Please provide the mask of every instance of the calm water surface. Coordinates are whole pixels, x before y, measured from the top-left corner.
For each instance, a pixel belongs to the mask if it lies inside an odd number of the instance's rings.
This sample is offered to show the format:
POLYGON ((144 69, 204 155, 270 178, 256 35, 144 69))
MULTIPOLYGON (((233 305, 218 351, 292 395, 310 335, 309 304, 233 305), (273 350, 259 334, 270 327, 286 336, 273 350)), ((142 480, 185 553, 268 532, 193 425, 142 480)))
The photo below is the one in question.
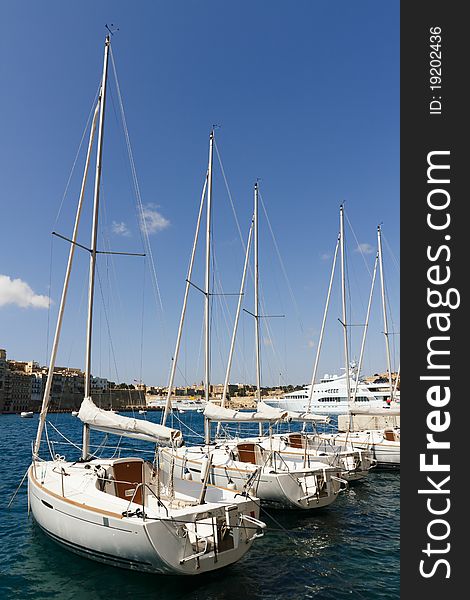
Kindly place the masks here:
MULTIPOLYGON (((73 555, 45 537, 27 514, 27 491, 25 483, 9 510, 7 504, 30 463, 31 444, 36 432, 38 417, 23 419, 15 415, 0 415, 0 449, 2 458, 0 535, 2 552, 0 571, 0 599, 96 599, 121 598, 171 600, 238 600, 242 599, 313 598, 317 600, 368 599, 368 600, 399 599, 399 473, 374 471, 366 481, 353 484, 331 507, 316 511, 276 511, 271 509, 261 514, 269 528, 264 538, 258 541, 242 561, 214 574, 188 578, 142 574, 110 567, 73 555)), ((81 426, 77 418, 67 414, 50 415, 50 421, 64 434, 75 442, 81 439, 81 426)), ((181 416, 196 432, 201 430, 202 416, 192 413, 181 416)), ((65 446, 57 444, 54 450, 73 459, 76 455, 65 446)), ((149 413, 148 420, 158 421, 159 413, 149 413)), ((49 427, 50 438, 59 441, 60 437, 49 427)))

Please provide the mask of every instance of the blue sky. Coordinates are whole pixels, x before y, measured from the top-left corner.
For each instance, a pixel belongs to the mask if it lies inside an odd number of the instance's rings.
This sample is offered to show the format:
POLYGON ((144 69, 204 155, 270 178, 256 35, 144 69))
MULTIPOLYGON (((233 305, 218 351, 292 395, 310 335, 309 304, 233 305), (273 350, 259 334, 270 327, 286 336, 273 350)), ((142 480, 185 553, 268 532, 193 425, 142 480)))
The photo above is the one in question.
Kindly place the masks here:
MULTIPOLYGON (((150 238, 163 308, 155 301, 147 258, 100 258, 96 303, 93 360, 93 373, 124 382, 142 378, 147 384, 167 383, 208 151, 208 137, 212 124, 219 124, 217 144, 243 235, 247 236, 252 208, 254 182, 257 178, 288 279, 287 283, 263 211, 260 215, 260 274, 264 307, 269 314, 286 314, 285 318, 269 320, 262 333, 263 384, 300 383, 310 380, 338 226, 338 207, 345 200, 348 221, 346 225, 350 322, 363 323, 371 279, 363 259, 372 270, 378 222, 383 222, 386 280, 394 333, 399 330, 399 2, 350 1, 280 1, 64 2, 2 1, 0 23, 1 135, 0 154, 0 347, 6 348, 10 359, 48 361, 68 249, 67 243, 50 235, 53 230, 70 237, 84 159, 83 146, 67 188, 67 183, 100 79, 106 22, 119 25, 112 44, 143 204, 153 231, 150 238), (367 250, 364 255, 357 251, 357 242, 367 250)), ((103 246, 119 251, 142 252, 134 193, 119 112, 119 104, 111 68, 105 136, 100 234, 103 246)), ((217 156, 214 168, 214 210, 215 280, 225 293, 238 291, 244 255, 217 156)), ((78 253, 57 363, 81 367, 84 361, 86 254, 78 253)), ((202 380, 202 297, 195 289, 191 294, 177 383, 184 384, 202 380)), ((236 298, 213 296, 212 381, 222 381, 236 298)), ((339 280, 335 282, 320 372, 339 372, 342 365, 339 280)), ((231 381, 254 381, 253 318, 243 313, 231 381)), ((386 369, 378 288, 376 289, 364 369, 369 374, 386 369)), ((79 241, 89 244, 92 187, 90 178, 79 241)), ((202 246, 197 255, 195 282, 203 285, 202 246)), ((359 355, 359 327, 352 327, 351 355, 359 355)), ((248 278, 245 307, 252 311, 252 282, 248 278)), ((394 335, 394 362, 397 367, 399 336, 394 335)))

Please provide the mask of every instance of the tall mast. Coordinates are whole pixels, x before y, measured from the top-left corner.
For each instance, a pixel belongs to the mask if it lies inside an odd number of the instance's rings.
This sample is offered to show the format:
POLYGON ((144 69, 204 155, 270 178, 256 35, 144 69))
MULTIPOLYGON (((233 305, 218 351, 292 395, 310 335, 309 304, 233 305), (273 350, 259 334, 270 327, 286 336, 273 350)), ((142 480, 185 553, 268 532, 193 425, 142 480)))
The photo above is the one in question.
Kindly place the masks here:
POLYGON ((323 317, 320 333, 318 345, 316 353, 310 389, 307 412, 310 412, 311 404, 313 396, 314 387, 319 361, 320 354, 323 341, 325 326, 329 307, 333 280, 335 272, 338 249, 340 241, 340 234, 338 236, 334 254, 328 289, 326 302, 323 317))
MULTIPOLYGON (((92 332, 94 288, 96 261, 96 250, 98 227, 99 203, 100 184, 102 165, 102 155, 105 111, 106 89, 110 39, 109 34, 105 41, 104 61, 101 87, 100 94, 100 117, 98 134, 94 194, 93 222, 90 255, 88 302, 88 311, 85 366, 85 388, 84 395, 86 399, 91 396, 91 346, 92 332)), ((88 425, 84 424, 83 431, 83 437, 82 460, 87 460, 89 453, 89 429, 88 425)))
POLYGON ((340 236, 341 258, 341 280, 342 302, 342 316, 343 332, 344 348, 345 370, 346 382, 347 398, 348 404, 351 398, 350 393, 349 361, 348 339, 347 324, 346 299, 345 274, 345 259, 344 236, 344 208, 342 204, 340 207, 340 236))
POLYGON ((235 346, 236 336, 243 297, 250 249, 253 229, 254 223, 254 219, 253 219, 250 227, 246 249, 245 258, 239 296, 231 341, 224 384, 221 406, 224 407, 228 390, 230 374, 233 356, 235 346))
POLYGON ((171 405, 171 398, 179 353, 182 334, 191 280, 196 250, 199 234, 207 185, 207 172, 201 197, 200 205, 197 222, 193 245, 188 271, 182 309, 180 319, 174 356, 173 356, 167 395, 164 413, 162 421, 162 425, 165 425, 167 420, 171 405))
POLYGON ((381 289, 382 300, 383 320, 385 341, 386 349, 387 365, 389 384, 390 396, 390 400, 393 400, 393 389, 391 371, 391 363, 389 339, 388 320, 387 315, 385 295, 383 264, 381 233, 381 226, 378 224, 377 232, 380 273, 381 289))
POLYGON ((398 370, 396 376, 395 382, 393 390, 393 398, 396 398, 397 394, 397 390, 400 377, 400 369, 401 367, 399 365, 398 370))
POLYGON ((257 395, 257 401, 261 401, 261 381, 260 358, 260 338, 259 315, 259 265, 258 242, 258 235, 259 231, 258 222, 258 183, 255 183, 254 190, 254 299, 255 333, 256 355, 256 373, 257 395))
MULTIPOLYGON (((256 181, 254 188, 254 299, 255 333, 256 355, 256 373, 257 395, 257 403, 261 402, 261 377, 260 354, 260 342, 259 311, 259 245, 258 240, 259 236, 258 203, 259 190, 258 189, 258 184, 256 181)), ((259 425, 259 432, 262 436, 262 422, 259 425)))
POLYGON ((50 393, 52 384, 56 358, 60 336, 69 283, 73 261, 83 203, 84 194, 85 190, 91 155, 99 107, 99 102, 95 110, 91 126, 87 153, 82 181, 71 242, 66 272, 62 292, 54 338, 48 372, 48 375, 44 392, 42 405, 37 434, 33 450, 33 458, 38 456, 41 440, 50 399, 50 393))
MULTIPOLYGON (((204 290, 205 298, 205 374, 204 380, 205 390, 205 400, 209 403, 210 391, 210 270, 211 248, 210 238, 211 232, 211 216, 212 194, 212 176, 213 158, 214 130, 210 132, 209 155, 209 161, 207 177, 207 205, 206 209, 207 213, 206 224, 206 253, 205 276, 205 286, 204 290)), ((210 422, 205 418, 205 440, 207 444, 210 442, 210 422)))
POLYGON ((211 216, 212 194, 212 177, 213 155, 214 131, 213 129, 210 134, 208 175, 207 178, 207 199, 206 240, 206 254, 205 277, 205 367, 205 400, 209 403, 210 389, 210 277, 211 241, 211 216))
MULTIPOLYGON (((249 256, 254 224, 254 218, 253 216, 249 231, 242 277, 236 313, 232 334, 231 342, 227 364, 222 397, 221 406, 224 407, 229 385, 229 381, 231 368, 235 346, 236 336, 243 299, 246 276, 249 259, 249 256)), ((216 435, 219 436, 221 428, 221 421, 217 425, 216 435)))
POLYGON ((359 377, 362 369, 362 365, 365 347, 366 337, 369 324, 370 314, 373 294, 375 283, 377 269, 378 259, 378 252, 377 252, 374 264, 373 277, 372 275, 371 285, 366 316, 363 333, 362 339, 359 359, 354 390, 352 399, 352 403, 356 401, 359 382, 359 377))

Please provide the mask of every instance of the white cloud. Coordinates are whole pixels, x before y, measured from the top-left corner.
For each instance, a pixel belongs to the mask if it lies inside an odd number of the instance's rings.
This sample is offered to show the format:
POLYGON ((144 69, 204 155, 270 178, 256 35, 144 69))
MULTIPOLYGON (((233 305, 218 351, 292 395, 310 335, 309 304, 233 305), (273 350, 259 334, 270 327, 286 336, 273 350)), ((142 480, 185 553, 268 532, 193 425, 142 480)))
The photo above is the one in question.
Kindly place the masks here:
POLYGON ((330 259, 332 255, 329 253, 324 253, 320 255, 321 260, 326 261, 330 259))
POLYGON ((365 254, 371 254, 375 252, 375 251, 374 247, 367 243, 359 243, 356 249, 356 252, 359 252, 365 254))
POLYGON ((127 226, 124 222, 119 222, 113 221, 112 224, 112 229, 113 233, 127 237, 131 236, 130 235, 130 232, 127 226))
POLYGON ((273 344, 271 338, 267 337, 264 337, 263 340, 263 344, 268 347, 271 347, 273 344))
POLYGON ((142 221, 141 225, 142 229, 147 231, 148 235, 162 230, 166 228, 170 225, 170 221, 164 217, 161 213, 157 211, 155 205, 149 204, 143 208, 141 217, 142 221))
POLYGON ((314 348, 316 345, 315 341, 311 339, 312 340, 308 340, 307 344, 308 348, 314 348))
POLYGON ((20 279, 11 279, 9 276, 0 274, 0 307, 6 305, 13 304, 23 308, 33 307, 36 308, 47 308, 51 302, 49 296, 35 294, 34 292, 28 284, 20 279))

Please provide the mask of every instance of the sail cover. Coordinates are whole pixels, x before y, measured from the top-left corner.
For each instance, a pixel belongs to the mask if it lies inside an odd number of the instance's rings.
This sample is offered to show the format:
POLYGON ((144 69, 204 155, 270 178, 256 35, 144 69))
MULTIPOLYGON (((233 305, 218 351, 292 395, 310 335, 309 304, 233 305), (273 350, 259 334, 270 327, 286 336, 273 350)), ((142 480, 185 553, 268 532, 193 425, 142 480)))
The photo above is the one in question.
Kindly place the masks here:
POLYGON ((206 405, 204 412, 205 417, 211 420, 216 421, 233 422, 231 421, 248 422, 273 421, 284 420, 287 418, 288 412, 275 408, 269 406, 263 402, 258 402, 257 411, 255 412, 240 411, 219 406, 211 402, 206 405))
POLYGON ((320 415, 312 413, 305 412, 303 413, 299 412, 289 411, 288 416, 292 421, 301 422, 309 422, 322 423, 326 424, 330 422, 331 418, 327 415, 320 415))
POLYGON ((384 408, 380 407, 374 408, 363 406, 356 405, 352 402, 349 409, 350 414, 364 415, 377 416, 400 416, 400 406, 396 407, 384 408))
POLYGON ((260 400, 257 404, 257 412, 255 413, 260 420, 285 420, 288 416, 288 411, 277 408, 272 407, 260 400))
POLYGON ((146 441, 175 446, 182 446, 183 440, 181 431, 140 419, 118 415, 108 411, 98 408, 89 397, 83 399, 78 416, 83 423, 88 425, 93 429, 107 433, 139 439, 146 441))

